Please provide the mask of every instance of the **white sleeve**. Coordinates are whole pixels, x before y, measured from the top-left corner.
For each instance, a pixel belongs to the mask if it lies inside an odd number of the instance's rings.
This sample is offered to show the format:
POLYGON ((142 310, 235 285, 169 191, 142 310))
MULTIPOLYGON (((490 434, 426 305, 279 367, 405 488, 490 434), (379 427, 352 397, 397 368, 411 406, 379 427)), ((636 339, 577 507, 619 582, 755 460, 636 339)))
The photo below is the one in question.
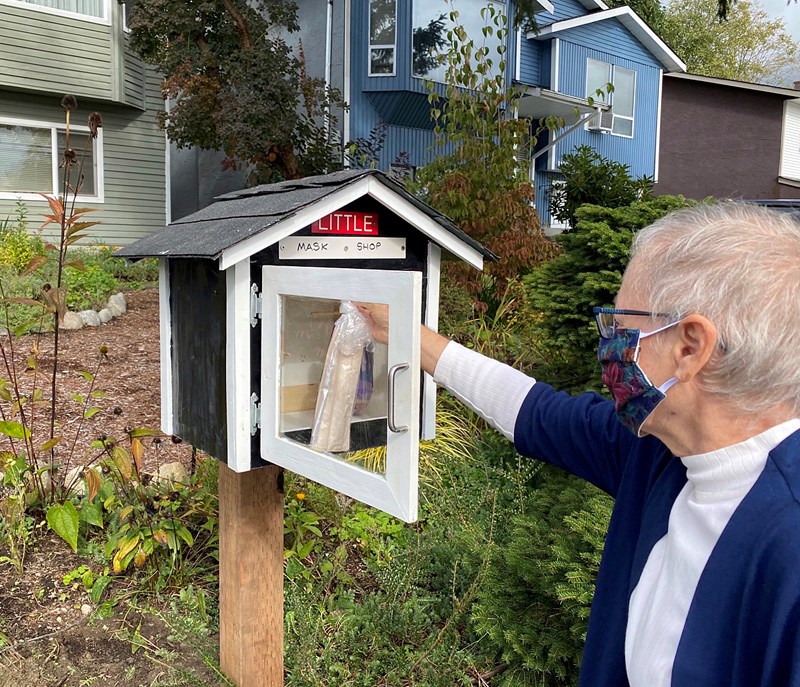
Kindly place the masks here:
POLYGON ((454 342, 450 342, 442 353, 434 372, 434 380, 449 391, 462 402, 477 413, 509 439, 513 441, 515 424, 520 409, 524 400, 535 383, 535 379, 509 366, 470 350, 454 342))

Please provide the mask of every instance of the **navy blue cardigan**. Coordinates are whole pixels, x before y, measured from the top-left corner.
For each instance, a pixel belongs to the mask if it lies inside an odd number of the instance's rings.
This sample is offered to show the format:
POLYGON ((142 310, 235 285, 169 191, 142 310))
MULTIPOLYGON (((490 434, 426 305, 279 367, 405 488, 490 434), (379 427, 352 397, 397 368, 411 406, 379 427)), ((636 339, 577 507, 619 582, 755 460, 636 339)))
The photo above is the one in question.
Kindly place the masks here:
MULTIPOLYGON (((800 684, 800 453, 800 432, 794 433, 771 452, 763 472, 730 519, 710 557, 698 583, 675 658, 671 683, 675 687, 777 687, 800 684)), ((581 669, 581 686, 608 687, 627 686, 624 647, 629 600, 654 544, 666 534, 671 505, 687 482, 685 466, 658 440, 652 437, 637 438, 616 419, 613 404, 593 392, 572 397, 537 381, 524 402, 515 425, 515 446, 521 454, 543 459, 591 482, 616 499, 597 581, 581 669)))

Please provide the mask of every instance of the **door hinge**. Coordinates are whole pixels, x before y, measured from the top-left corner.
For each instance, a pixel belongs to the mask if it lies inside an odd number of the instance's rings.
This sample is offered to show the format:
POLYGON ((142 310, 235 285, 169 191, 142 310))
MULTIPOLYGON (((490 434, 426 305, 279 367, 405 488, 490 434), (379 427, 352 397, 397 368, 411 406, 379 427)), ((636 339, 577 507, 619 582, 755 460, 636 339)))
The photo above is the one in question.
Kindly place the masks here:
POLYGON ((256 393, 252 393, 250 399, 250 430, 251 436, 255 436, 255 435, 261 427, 261 406, 258 395, 256 393))
POLYGON ((258 323, 258 319, 263 317, 263 298, 259 293, 258 284, 252 283, 250 291, 250 323, 251 327, 255 327, 258 323))

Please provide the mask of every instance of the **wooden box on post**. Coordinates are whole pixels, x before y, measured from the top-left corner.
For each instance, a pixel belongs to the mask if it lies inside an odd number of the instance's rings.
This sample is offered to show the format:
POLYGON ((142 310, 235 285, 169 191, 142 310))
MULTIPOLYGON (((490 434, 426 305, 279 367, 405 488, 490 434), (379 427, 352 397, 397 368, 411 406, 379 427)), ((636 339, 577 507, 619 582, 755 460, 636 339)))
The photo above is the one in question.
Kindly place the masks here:
POLYGON ((419 438, 433 438, 435 431, 435 388, 431 378, 422 376, 419 365, 420 324, 437 328, 441 256, 457 257, 478 269, 496 257, 384 174, 369 170, 346 171, 252 188, 220 196, 213 204, 116 253, 128 259, 158 257, 160 266, 161 428, 226 463, 221 469, 221 585, 234 585, 221 593, 221 647, 223 668, 241 684, 282 684, 277 665, 270 680, 258 661, 261 682, 249 682, 241 641, 253 645, 278 641, 277 627, 269 640, 240 625, 246 620, 226 617, 226 610, 239 615, 245 593, 252 599, 267 593, 263 577, 273 577, 269 588, 282 590, 282 503, 278 480, 254 469, 271 465, 284 467, 411 523, 417 516, 417 466, 419 438), (351 302, 383 303, 389 307, 389 343, 372 342, 341 359, 348 347, 334 345, 351 316, 343 313, 351 302), (267 564, 273 568, 258 580, 243 579, 242 555, 252 557, 255 538, 268 531, 275 539, 269 546, 281 552, 267 564), (235 519, 272 518, 262 529, 235 519))

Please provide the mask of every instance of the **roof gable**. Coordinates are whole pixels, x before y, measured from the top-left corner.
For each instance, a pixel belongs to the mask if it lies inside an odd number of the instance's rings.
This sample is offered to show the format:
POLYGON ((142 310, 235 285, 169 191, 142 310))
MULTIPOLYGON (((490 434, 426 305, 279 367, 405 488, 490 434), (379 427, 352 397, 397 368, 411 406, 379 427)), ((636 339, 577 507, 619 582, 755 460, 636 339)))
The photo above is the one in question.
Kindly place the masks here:
POLYGON ((538 33, 534 32, 528 33, 527 37, 533 39, 553 38, 569 30, 599 22, 614 19, 618 19, 644 47, 663 65, 666 71, 676 72, 686 72, 685 64, 629 6, 623 6, 612 9, 607 9, 560 21, 541 27, 538 33))
POLYGON ((389 210, 400 216, 431 240, 446 250, 481 270, 485 259, 496 260, 496 256, 458 228, 446 217, 410 194, 401 186, 379 172, 370 170, 345 170, 331 174, 259 186, 219 196, 211 205, 172 223, 160 231, 118 251, 116 255, 127 258, 159 257, 164 258, 202 258, 219 260, 223 270, 245 259, 329 214, 366 195, 373 197, 389 210))

